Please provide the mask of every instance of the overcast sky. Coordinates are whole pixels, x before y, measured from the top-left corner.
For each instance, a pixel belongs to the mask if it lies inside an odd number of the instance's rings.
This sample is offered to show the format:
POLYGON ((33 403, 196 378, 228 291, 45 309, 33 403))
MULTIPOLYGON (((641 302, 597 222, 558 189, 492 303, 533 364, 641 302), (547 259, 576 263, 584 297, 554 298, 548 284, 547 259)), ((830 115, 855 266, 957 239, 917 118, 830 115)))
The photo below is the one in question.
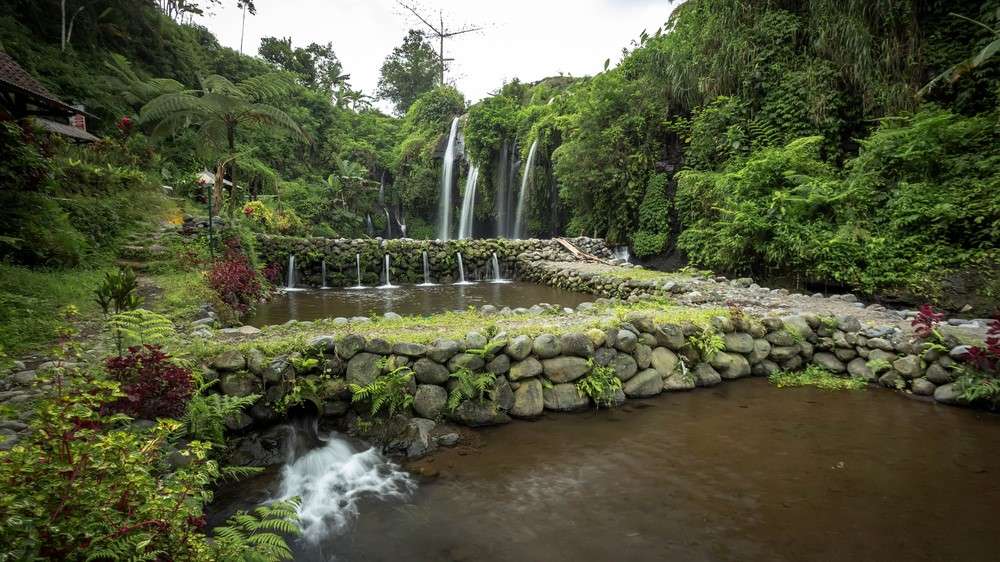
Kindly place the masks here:
MULTIPOLYGON (((472 103, 497 90, 503 83, 516 77, 529 82, 561 73, 577 76, 599 73, 608 57, 614 65, 620 58, 622 50, 645 29, 651 33, 663 24, 678 1, 650 0, 418 0, 425 14, 435 14, 442 9, 448 27, 483 26, 484 30, 445 41, 446 56, 454 58, 448 77, 472 103)), ((352 78, 352 85, 369 94, 374 94, 381 64, 410 28, 420 29, 422 23, 391 0, 256 0, 257 16, 247 15, 243 51, 255 55, 262 36, 292 37, 294 46, 332 42, 335 52, 352 78)), ((240 49, 241 12, 228 6, 201 20, 224 45, 240 49)))

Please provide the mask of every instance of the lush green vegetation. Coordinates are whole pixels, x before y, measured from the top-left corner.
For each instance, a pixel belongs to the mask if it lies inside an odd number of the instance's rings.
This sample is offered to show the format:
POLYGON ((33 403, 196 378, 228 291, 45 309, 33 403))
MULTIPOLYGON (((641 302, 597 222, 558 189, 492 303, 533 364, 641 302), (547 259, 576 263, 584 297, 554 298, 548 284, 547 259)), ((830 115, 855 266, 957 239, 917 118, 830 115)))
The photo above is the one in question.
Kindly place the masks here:
POLYGON ((838 376, 816 365, 810 365, 800 371, 792 372, 777 372, 768 377, 770 382, 780 388, 790 387, 813 386, 822 390, 861 390, 867 388, 867 383, 864 379, 852 377, 838 376))

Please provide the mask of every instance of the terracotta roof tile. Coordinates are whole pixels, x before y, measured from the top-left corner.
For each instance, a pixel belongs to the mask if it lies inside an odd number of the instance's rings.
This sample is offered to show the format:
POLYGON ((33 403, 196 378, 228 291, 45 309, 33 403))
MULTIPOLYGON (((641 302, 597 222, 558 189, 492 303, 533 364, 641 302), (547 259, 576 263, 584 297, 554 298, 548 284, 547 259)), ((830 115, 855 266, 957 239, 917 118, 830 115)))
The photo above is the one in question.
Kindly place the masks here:
POLYGON ((72 113, 80 111, 60 100, 55 96, 4 52, 0 51, 0 83, 5 83, 43 99, 64 109, 68 112, 72 113))

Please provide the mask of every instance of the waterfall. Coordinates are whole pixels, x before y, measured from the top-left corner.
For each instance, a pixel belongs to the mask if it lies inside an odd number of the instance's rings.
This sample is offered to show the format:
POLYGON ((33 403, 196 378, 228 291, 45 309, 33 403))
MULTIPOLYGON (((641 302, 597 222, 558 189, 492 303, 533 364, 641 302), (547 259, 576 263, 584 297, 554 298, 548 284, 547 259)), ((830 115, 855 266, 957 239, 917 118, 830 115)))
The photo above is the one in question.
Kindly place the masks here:
POLYGON ((615 248, 614 253, 615 258, 621 260, 626 263, 630 263, 630 252, 628 246, 619 246, 615 248))
POLYGON ((472 238, 472 234, 474 218, 474 208, 479 171, 478 167, 471 166, 465 187, 460 218, 458 239, 468 239, 472 238))
POLYGON ((501 274, 499 262, 496 252, 492 253, 492 254, 491 262, 493 271, 493 277, 491 282, 497 284, 509 283, 509 280, 503 279, 501 274))
POLYGON ((524 220, 525 205, 527 201, 529 183, 532 176, 535 157, 538 145, 537 138, 532 144, 529 150, 528 158, 522 170, 522 182, 518 196, 513 233, 512 238, 519 239, 525 235, 523 222, 524 220))
POLYGON ((366 217, 366 231, 369 236, 374 236, 374 228, 370 213, 366 217))
POLYGON ((384 195, 385 185, 385 172, 383 171, 381 175, 378 196, 378 204, 383 207, 385 207, 385 199, 384 195))
POLYGON ((464 266, 462 257, 461 253, 456 253, 459 272, 459 281, 454 285, 470 285, 474 283, 466 281, 465 277, 464 266))
POLYGON ((508 198, 507 194, 508 188, 508 169, 509 147, 508 141, 504 139, 499 156, 496 168, 496 191, 495 206, 497 223, 496 224, 496 238, 503 238, 507 236, 508 198))
POLYGON ((392 220, 388 208, 384 208, 385 213, 387 222, 386 223, 386 239, 392 239, 392 226, 391 228, 392 220))
POLYGON ((356 256, 357 285, 350 289, 362 289, 367 288, 362 285, 361 269, 361 264, 360 255, 359 252, 356 256))
POLYGON ((426 251, 425 251, 422 252, 423 270, 424 282, 418 286, 426 287, 429 286, 434 286, 435 284, 431 282, 428 254, 426 251))
MULTIPOLYGON (((358 452, 348 442, 335 434, 317 437, 322 446, 297 456, 291 452, 289 461, 282 469, 278 500, 300 497, 299 517, 303 536, 309 543, 316 544, 332 533, 342 531, 359 513, 359 502, 368 498, 405 500, 417 487, 407 474, 373 448, 358 452)), ((295 426, 290 426, 293 443, 297 436, 295 426)))
POLYGON ((449 240, 451 235, 451 222, 452 204, 451 200, 453 172, 455 157, 455 144, 459 122, 459 117, 453 119, 442 165, 441 191, 439 201, 437 232, 437 238, 441 240, 449 240))
POLYGON ((327 285, 327 274, 326 263, 325 258, 321 264, 321 277, 322 283, 320 289, 327 289, 331 288, 327 285))
POLYGON ((397 287, 392 285, 390 279, 390 258, 389 254, 385 254, 384 259, 384 278, 385 280, 384 284, 378 287, 380 289, 392 289, 397 287))
POLYGON ((288 261, 288 269, 286 277, 286 284, 285 291, 293 291, 300 290, 296 288, 296 282, 295 255, 290 253, 288 261))

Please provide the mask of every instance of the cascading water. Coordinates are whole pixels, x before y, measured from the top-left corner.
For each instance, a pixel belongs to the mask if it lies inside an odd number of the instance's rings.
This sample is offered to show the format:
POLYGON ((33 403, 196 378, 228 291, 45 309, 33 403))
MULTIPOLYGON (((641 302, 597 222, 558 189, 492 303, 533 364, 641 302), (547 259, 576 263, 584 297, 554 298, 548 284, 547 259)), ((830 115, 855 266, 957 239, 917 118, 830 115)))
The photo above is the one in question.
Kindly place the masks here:
POLYGON ((512 237, 516 239, 521 239, 524 235, 524 217, 525 207, 527 200, 529 183, 533 174, 534 162, 538 144, 537 138, 530 147, 528 157, 522 172, 522 183, 519 191, 512 237))
POLYGON ((387 240, 392 238, 392 219, 389 211, 387 207, 384 210, 386 217, 386 232, 385 236, 387 240))
POLYGON ((437 238, 441 240, 449 240, 451 235, 451 223, 452 203, 451 199, 453 172, 455 157, 455 143, 458 130, 459 117, 453 119, 442 165, 441 191, 439 201, 437 232, 437 238))
POLYGON ((498 257, 495 251, 492 255, 491 261, 493 273, 492 283, 499 284, 509 283, 510 281, 502 278, 498 257))
POLYGON ((458 239, 468 239, 472 238, 472 234, 474 218, 474 208, 479 171, 478 167, 471 166, 465 187, 460 218, 458 239))
POLYGON ((321 264, 321 279, 322 283, 320 289, 331 289, 327 284, 327 275, 326 262, 324 259, 321 264))
POLYGON ((350 289, 364 289, 366 288, 362 283, 360 254, 358 253, 356 256, 357 285, 353 287, 350 287, 350 289))
POLYGON ((366 216, 366 231, 369 236, 374 236, 374 228, 372 220, 370 214, 366 216))
POLYGON ((288 269, 286 277, 286 284, 285 291, 298 291, 302 289, 296 288, 297 278, 295 263, 296 263, 294 254, 289 254, 288 269))
POLYGON ((628 246, 619 246, 614 249, 614 254, 615 258, 621 260, 626 263, 630 263, 630 252, 628 246))
POLYGON ((435 284, 431 282, 428 254, 426 251, 425 251, 422 252, 423 270, 424 282, 416 286, 424 287, 435 286, 435 284))
POLYGON ((459 272, 459 281, 454 284, 457 285, 471 285, 475 283, 466 280, 463 261, 461 253, 456 253, 459 272))
MULTIPOLYGON (((301 503, 299 513, 303 538, 309 543, 315 545, 329 535, 343 530, 359 513, 359 503, 362 499, 375 498, 382 500, 405 500, 416 488, 416 484, 396 465, 386 459, 374 448, 358 452, 348 442, 336 434, 315 437, 321 446, 298 455, 293 444, 299 440, 295 432, 309 432, 309 428, 298 428, 290 425, 292 446, 288 462, 282 469, 278 500, 300 497, 301 503)), ((307 423, 315 424, 315 418, 307 423)))
POLYGON ((384 259, 384 284, 378 287, 380 289, 392 289, 397 287, 391 284, 390 275, 390 258, 389 254, 385 254, 384 259))

